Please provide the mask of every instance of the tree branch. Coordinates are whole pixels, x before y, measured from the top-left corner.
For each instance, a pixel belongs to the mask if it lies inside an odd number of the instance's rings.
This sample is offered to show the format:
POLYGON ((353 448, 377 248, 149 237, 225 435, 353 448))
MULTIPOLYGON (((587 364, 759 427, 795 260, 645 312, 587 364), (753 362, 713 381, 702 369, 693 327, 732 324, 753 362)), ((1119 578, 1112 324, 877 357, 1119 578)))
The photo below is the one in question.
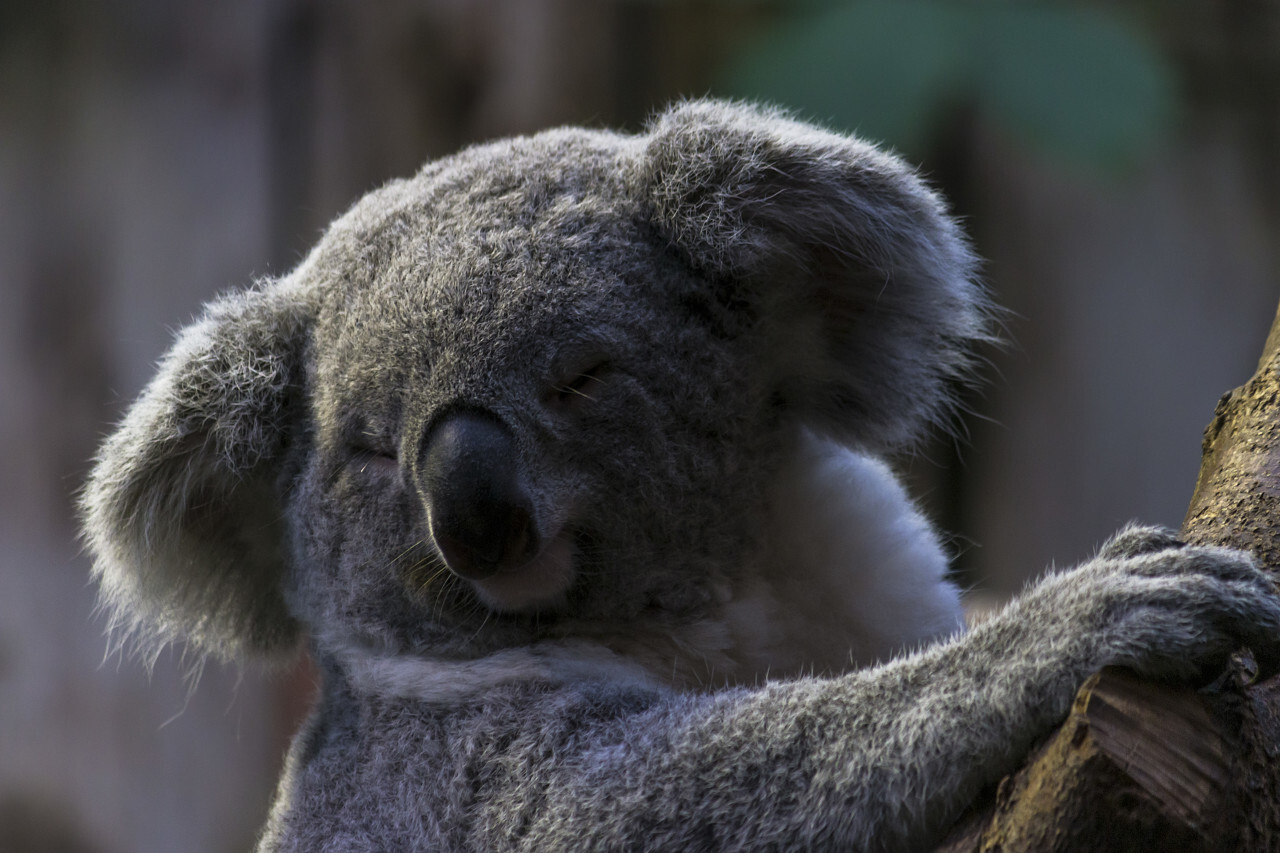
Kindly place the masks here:
MULTIPOLYGON (((1216 683, 1201 691, 1140 681, 1126 671, 1108 668, 1089 679, 1079 692, 1068 720, 1016 772, 978 800, 937 851, 943 853, 978 851, 1095 851, 1175 848, 1178 852, 1280 849, 1280 674, 1258 682, 1259 662, 1245 649, 1216 683)), ((1201 470, 1180 534, 1189 543, 1223 545, 1252 551, 1275 576, 1280 577, 1280 338, 1280 313, 1276 315, 1254 377, 1220 399, 1203 440, 1201 470)), ((1275 671, 1274 661, 1262 661, 1263 674, 1275 671)))

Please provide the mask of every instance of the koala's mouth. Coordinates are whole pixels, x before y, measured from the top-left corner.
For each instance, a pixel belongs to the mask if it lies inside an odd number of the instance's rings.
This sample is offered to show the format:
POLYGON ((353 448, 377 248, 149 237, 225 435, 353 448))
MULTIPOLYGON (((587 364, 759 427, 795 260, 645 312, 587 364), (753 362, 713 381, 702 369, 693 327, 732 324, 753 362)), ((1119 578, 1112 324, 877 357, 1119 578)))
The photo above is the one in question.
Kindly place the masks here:
POLYGON ((493 610, 504 613, 523 613, 537 611, 551 611, 562 608, 566 604, 567 593, 575 578, 573 535, 566 527, 549 540, 545 547, 531 560, 521 565, 504 570, 482 580, 469 581, 481 602, 493 610))

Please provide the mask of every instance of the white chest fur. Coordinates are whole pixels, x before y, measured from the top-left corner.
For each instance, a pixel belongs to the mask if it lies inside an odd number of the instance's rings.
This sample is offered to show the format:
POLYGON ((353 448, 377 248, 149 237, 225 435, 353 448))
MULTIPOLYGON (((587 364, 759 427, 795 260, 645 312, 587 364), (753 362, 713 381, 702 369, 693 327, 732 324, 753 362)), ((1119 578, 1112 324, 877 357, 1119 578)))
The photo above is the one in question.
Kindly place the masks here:
POLYGON ((964 629, 958 591, 945 577, 947 560, 937 536, 885 463, 803 430, 797 436, 795 450, 773 485, 769 525, 757 574, 725 609, 742 671, 780 676, 811 672, 832 674, 886 660, 896 652, 964 629))

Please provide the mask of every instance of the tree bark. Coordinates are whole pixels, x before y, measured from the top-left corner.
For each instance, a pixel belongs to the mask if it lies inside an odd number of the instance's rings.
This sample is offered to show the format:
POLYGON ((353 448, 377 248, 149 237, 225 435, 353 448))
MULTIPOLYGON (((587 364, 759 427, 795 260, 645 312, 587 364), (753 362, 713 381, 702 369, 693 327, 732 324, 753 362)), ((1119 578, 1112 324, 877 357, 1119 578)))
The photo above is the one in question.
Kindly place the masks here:
MULTIPOLYGON (((1068 719, 1018 770, 977 801, 937 849, 938 853, 981 851, 1109 851, 1113 850, 1258 851, 1280 850, 1280 679, 1274 662, 1242 649, 1219 679, 1202 690, 1143 682, 1124 670, 1108 668, 1090 678, 1080 690, 1068 719)), ((1280 579, 1280 316, 1278 312, 1253 378, 1221 398, 1204 436, 1201 468, 1181 533, 1186 542, 1229 546, 1249 550, 1280 579)))

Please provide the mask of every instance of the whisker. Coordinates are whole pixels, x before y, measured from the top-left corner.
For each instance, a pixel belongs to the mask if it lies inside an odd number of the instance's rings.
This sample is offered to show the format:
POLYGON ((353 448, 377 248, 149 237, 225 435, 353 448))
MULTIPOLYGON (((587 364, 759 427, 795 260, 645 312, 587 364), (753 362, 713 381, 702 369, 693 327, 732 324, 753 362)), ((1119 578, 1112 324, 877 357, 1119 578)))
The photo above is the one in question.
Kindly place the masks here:
POLYGON ((556 390, 561 393, 571 393, 584 398, 590 401, 594 401, 595 398, 576 388, 569 386, 565 386, 563 387, 558 387, 556 390))

